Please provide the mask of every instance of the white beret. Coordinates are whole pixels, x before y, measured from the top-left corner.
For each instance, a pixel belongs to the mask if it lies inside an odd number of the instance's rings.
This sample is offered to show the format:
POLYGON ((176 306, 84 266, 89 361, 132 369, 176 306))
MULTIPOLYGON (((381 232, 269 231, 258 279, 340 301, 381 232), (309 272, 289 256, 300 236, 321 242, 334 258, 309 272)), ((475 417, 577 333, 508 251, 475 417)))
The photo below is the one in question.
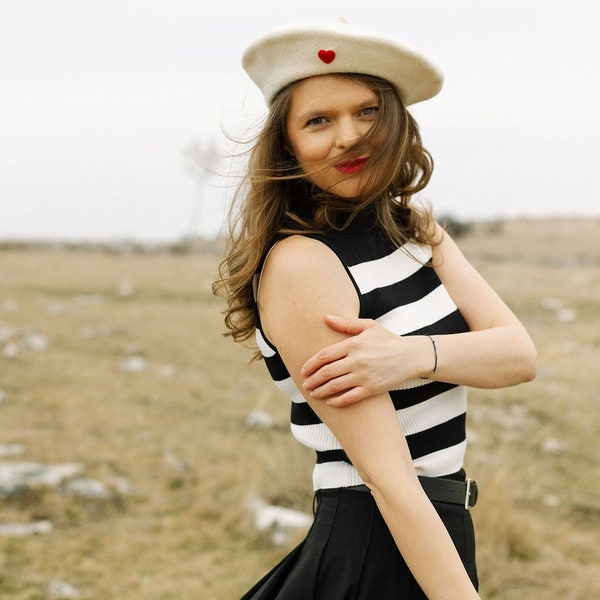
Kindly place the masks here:
POLYGON ((341 22, 304 21, 281 27, 265 34, 250 45, 243 54, 242 66, 260 89, 269 106, 278 92, 292 82, 312 76, 336 73, 352 73, 372 75, 385 79, 396 87, 403 102, 407 106, 435 96, 442 88, 443 76, 438 68, 406 42, 391 36, 341 22))

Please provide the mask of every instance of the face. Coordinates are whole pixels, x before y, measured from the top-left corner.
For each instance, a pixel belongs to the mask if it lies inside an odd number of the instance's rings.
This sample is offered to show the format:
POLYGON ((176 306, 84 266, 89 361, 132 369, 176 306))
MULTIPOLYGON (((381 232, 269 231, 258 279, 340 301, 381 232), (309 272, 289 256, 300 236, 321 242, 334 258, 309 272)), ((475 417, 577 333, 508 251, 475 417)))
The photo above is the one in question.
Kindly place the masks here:
POLYGON ((359 196, 365 185, 366 179, 364 171, 370 157, 368 150, 352 160, 339 158, 349 149, 353 147, 372 126, 376 118, 379 103, 376 93, 364 83, 350 78, 334 75, 325 75, 309 78, 300 82, 293 92, 286 124, 288 141, 288 150, 295 158, 308 179, 320 188, 341 197, 352 198, 359 196))

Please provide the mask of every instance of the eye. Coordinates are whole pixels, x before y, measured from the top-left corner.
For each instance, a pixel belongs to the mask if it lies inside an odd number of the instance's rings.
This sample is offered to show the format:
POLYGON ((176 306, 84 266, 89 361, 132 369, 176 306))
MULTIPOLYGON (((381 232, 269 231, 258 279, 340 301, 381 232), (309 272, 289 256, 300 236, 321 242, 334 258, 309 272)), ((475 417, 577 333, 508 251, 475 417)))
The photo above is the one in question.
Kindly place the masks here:
POLYGON ((373 117, 378 113, 379 107, 377 106, 371 106, 365 108, 360 111, 360 115, 362 116, 369 117, 373 117))
POLYGON ((308 120, 306 124, 307 127, 319 126, 325 124, 326 122, 326 118, 321 116, 317 117, 314 117, 308 120))

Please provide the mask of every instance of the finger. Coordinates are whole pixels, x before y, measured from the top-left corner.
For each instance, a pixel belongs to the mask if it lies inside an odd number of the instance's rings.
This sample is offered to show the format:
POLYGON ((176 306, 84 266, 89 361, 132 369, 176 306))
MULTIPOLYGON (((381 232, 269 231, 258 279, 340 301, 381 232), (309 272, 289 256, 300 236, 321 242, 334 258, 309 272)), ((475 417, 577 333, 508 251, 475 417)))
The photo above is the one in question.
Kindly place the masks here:
POLYGON ((371 396, 372 395, 365 387, 357 386, 348 390, 342 394, 334 398, 330 398, 325 402, 330 406, 337 408, 344 408, 350 406, 371 396))
POLYGON ((368 329, 378 325, 373 319, 349 318, 344 318, 333 315, 326 315, 325 319, 328 326, 337 331, 351 335, 357 335, 368 329))
POLYGON ((324 398, 343 391, 357 383, 354 377, 344 367, 341 360, 333 365, 328 365, 319 370, 313 375, 307 379, 302 383, 303 388, 312 395, 317 394, 314 397, 324 398))
POLYGON ((343 341, 320 350, 305 362, 300 371, 302 376, 306 378, 312 375, 317 371, 326 365, 344 358, 348 355, 343 341))

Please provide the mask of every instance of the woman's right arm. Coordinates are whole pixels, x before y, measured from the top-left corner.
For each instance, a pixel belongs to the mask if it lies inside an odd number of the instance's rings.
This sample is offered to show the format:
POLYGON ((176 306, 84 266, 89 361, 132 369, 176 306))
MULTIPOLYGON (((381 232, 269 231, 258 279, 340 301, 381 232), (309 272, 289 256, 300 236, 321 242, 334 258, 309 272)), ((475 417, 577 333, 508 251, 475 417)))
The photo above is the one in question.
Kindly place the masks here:
MULTIPOLYGON (((452 541, 434 508, 422 489, 416 475, 403 431, 388 394, 379 394, 341 410, 314 400, 305 392, 306 400, 321 419, 332 431, 371 490, 380 511, 400 551, 411 571, 430 600, 479 598, 464 568, 452 541)), ((347 318, 357 317, 359 305, 355 290, 341 263, 331 250, 318 241, 300 236, 293 236, 278 243, 266 261, 261 282, 259 308, 265 334, 277 347, 298 389, 302 390, 303 377, 300 372, 303 363, 318 350, 348 337, 326 326, 323 316, 334 313, 347 318)))

